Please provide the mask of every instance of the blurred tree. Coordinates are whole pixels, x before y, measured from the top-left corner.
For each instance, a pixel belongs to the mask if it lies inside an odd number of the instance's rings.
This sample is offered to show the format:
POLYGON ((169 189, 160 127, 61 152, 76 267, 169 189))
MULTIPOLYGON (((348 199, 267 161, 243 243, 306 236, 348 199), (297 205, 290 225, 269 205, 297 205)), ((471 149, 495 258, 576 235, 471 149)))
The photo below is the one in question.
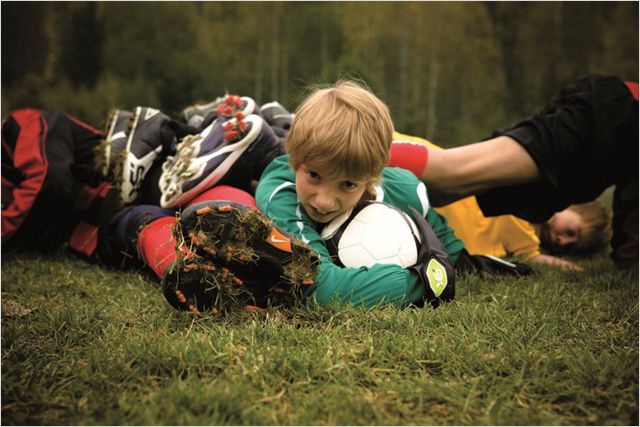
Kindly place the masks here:
MULTIPOLYGON (((519 56, 518 47, 521 42, 518 36, 526 20, 530 4, 529 2, 522 2, 516 6, 508 2, 486 2, 485 6, 492 21, 502 53, 502 59, 500 64, 496 64, 496 70, 500 70, 500 73, 504 75, 505 83, 507 91, 511 93, 523 93, 523 82, 520 76, 523 71, 522 60, 519 56)), ((518 96, 505 97, 505 105, 509 111, 516 112, 521 115, 522 103, 518 96)))
MULTIPOLYGON (((140 78, 147 78, 155 89, 154 94, 149 94, 149 99, 156 98, 161 102, 157 107, 173 114, 192 101, 195 92, 206 76, 205 69, 199 62, 198 40, 200 27, 195 3, 147 2, 111 2, 100 4, 105 31, 104 42, 104 71, 125 81, 140 78)), ((148 99, 141 99, 138 104, 148 103, 148 99)))
POLYGON ((389 105, 398 130, 424 136, 445 147, 485 138, 496 127, 503 127, 541 107, 551 93, 568 81, 593 72, 619 75, 627 79, 638 79, 638 2, 136 2, 2 2, 2 111, 27 106, 67 111, 98 125, 111 107, 131 108, 137 105, 153 105, 174 116, 189 103, 209 101, 227 92, 253 96, 259 104, 276 99, 292 110, 299 104, 309 84, 333 82, 340 77, 360 78, 389 105))
POLYGON ((590 54, 588 69, 605 74, 616 74, 625 79, 637 81, 639 72, 638 53, 639 46, 638 27, 638 2, 622 2, 614 4, 606 3, 607 8, 602 17, 602 26, 600 32, 602 51, 590 54))
POLYGON ((29 72, 39 76, 43 73, 49 48, 49 40, 45 36, 44 21, 48 11, 46 3, 38 2, 4 2, 1 7, 1 26, 2 34, 1 43, 2 51, 1 56, 2 86, 7 87, 19 81, 29 72))
POLYGON ((62 7, 58 17, 64 17, 64 24, 58 23, 61 28, 60 45, 60 61, 61 73, 76 86, 93 87, 98 80, 102 72, 102 61, 103 35, 102 22, 97 19, 96 12, 96 3, 70 2, 55 4, 62 7))

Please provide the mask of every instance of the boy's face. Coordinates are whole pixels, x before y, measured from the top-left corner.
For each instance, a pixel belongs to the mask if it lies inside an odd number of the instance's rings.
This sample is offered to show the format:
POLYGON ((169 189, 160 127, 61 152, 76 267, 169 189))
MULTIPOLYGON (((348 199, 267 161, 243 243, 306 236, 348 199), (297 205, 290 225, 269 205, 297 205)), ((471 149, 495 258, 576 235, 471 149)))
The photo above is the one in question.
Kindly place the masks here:
POLYGON ((352 208, 359 202, 366 190, 370 181, 355 181, 345 176, 332 178, 312 166, 302 163, 296 171, 296 192, 306 212, 315 222, 326 223, 352 208))
POLYGON ((540 237, 543 244, 552 249, 568 249, 571 245, 575 245, 581 238, 582 226, 582 221, 579 214, 569 209, 566 209, 555 214, 547 223, 543 225, 540 237))

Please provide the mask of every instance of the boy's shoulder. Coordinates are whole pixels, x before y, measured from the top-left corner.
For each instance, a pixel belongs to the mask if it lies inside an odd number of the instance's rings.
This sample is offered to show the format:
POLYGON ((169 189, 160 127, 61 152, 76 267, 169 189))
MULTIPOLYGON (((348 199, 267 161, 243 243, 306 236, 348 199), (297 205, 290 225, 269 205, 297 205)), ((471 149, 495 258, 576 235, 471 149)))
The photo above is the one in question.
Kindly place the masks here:
POLYGON ((405 169, 397 167, 385 167, 383 173, 382 181, 383 187, 393 191, 406 191, 406 186, 415 187, 421 184, 425 185, 416 177, 414 173, 405 169))
POLYGON ((382 194, 379 193, 376 198, 408 212, 406 208, 410 206, 422 213, 424 216, 428 212, 430 204, 428 200, 428 196, 427 189, 424 183, 417 178, 412 172, 401 168, 393 167, 386 167, 383 172, 382 185, 378 191, 382 191, 382 194))
POLYGON ((277 186, 285 182, 295 183, 295 173, 290 166, 288 154, 284 154, 273 159, 267 166, 263 172, 258 182, 258 185, 256 189, 256 198, 258 194, 266 191, 270 191, 272 187, 277 186))
POLYGON ((260 179, 261 182, 262 179, 270 177, 275 174, 289 176, 287 175, 295 176, 295 175, 289 164, 289 154, 284 154, 274 158, 267 166, 264 170, 260 179))
POLYGON ((258 183, 255 193, 256 203, 260 209, 264 209, 273 195, 281 189, 287 187, 293 187, 295 190, 295 173, 292 169, 289 163, 289 158, 286 153, 273 159, 265 169, 258 183))

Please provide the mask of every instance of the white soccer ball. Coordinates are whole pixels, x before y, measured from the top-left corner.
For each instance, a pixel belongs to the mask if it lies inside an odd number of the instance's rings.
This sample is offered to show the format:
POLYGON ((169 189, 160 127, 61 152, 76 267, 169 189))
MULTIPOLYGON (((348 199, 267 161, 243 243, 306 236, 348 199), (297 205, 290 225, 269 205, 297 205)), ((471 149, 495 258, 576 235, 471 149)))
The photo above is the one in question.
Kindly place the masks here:
POLYGON ((394 264, 405 268, 415 264, 417 260, 420 239, 420 235, 415 224, 411 218, 401 210, 382 202, 373 202, 359 209, 355 209, 355 214, 348 212, 332 221, 322 230, 321 234, 327 245, 332 256, 336 256, 345 267, 370 267, 375 264, 394 264))

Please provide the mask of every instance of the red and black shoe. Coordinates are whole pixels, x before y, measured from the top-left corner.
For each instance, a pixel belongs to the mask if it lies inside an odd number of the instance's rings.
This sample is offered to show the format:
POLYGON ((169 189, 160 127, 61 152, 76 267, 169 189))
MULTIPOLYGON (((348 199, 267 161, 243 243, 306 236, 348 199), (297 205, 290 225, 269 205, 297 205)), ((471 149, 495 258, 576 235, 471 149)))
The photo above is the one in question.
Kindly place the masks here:
POLYGON ((164 295, 172 305, 180 310, 199 311, 225 311, 249 306, 262 307, 280 305, 291 306, 303 298, 305 292, 314 281, 319 260, 315 252, 304 242, 277 229, 274 224, 259 211, 233 202, 223 201, 205 201, 190 206, 183 213, 180 220, 176 238, 179 243, 179 258, 163 280, 164 295))

